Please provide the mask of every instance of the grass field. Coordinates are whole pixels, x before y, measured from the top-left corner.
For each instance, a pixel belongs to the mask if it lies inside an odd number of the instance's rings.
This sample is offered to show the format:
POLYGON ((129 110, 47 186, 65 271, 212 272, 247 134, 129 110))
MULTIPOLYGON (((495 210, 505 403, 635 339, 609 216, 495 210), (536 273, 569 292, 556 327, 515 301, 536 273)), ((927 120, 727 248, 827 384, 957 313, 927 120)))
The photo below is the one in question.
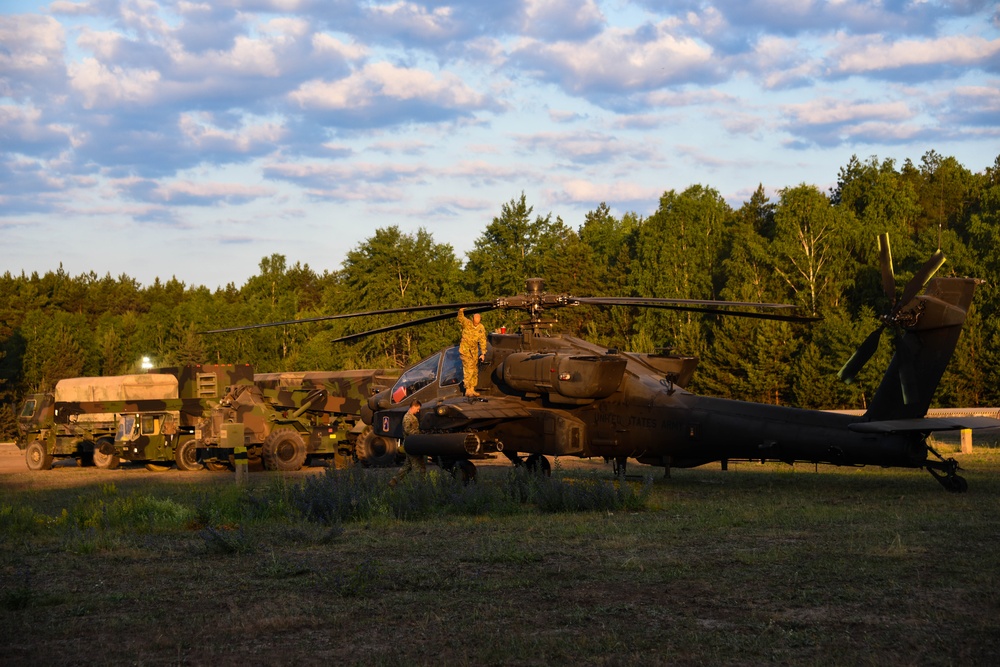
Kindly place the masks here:
POLYGON ((629 472, 657 474, 651 485, 636 477, 626 493, 612 483, 609 470, 555 469, 556 486, 527 488, 504 467, 482 467, 478 488, 468 492, 439 478, 387 489, 388 471, 364 471, 346 483, 315 471, 286 478, 254 473, 249 491, 234 486, 228 474, 65 469, 0 476, 0 662, 8 664, 581 664, 1000 665, 1000 451, 987 450, 959 457, 970 487, 966 494, 947 494, 926 472, 748 464, 673 472, 673 478, 635 464, 629 472), (337 485, 343 517, 321 516, 321 496, 337 485), (586 492, 600 510, 568 510, 586 492))

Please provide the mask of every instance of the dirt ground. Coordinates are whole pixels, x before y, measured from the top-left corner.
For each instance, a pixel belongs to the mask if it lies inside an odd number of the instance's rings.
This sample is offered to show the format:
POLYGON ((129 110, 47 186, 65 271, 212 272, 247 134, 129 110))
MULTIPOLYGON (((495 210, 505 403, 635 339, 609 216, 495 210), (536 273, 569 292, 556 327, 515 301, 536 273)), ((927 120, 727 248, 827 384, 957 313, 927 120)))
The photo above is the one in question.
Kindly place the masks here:
MULTIPOLYGON (((205 471, 185 472, 172 468, 162 472, 148 471, 143 464, 125 462, 117 470, 101 470, 91 467, 85 469, 79 468, 75 459, 56 460, 51 471, 35 473, 29 476, 20 477, 19 473, 29 473, 23 453, 14 443, 0 443, 0 484, 18 484, 15 480, 22 481, 26 478, 33 479, 32 486, 45 486, 52 487, 80 485, 93 483, 106 476, 113 479, 126 475, 166 476, 172 479, 195 481, 204 477, 215 477, 226 473, 209 473, 205 471)), ((579 459, 572 457, 563 457, 552 463, 565 469, 579 469, 611 472, 611 466, 600 459, 579 459)), ((629 468, 630 478, 633 473, 638 477, 651 474, 662 477, 662 470, 636 464, 629 468)), ((476 466, 510 466, 508 460, 502 456, 492 460, 477 461, 476 466)), ((316 474, 324 470, 323 466, 307 466, 300 471, 284 474, 292 476, 316 474)), ((262 472, 251 467, 250 474, 254 475, 262 472)))
POLYGON ((8 473, 28 472, 23 452, 17 448, 15 444, 11 443, 0 443, 0 474, 8 473))

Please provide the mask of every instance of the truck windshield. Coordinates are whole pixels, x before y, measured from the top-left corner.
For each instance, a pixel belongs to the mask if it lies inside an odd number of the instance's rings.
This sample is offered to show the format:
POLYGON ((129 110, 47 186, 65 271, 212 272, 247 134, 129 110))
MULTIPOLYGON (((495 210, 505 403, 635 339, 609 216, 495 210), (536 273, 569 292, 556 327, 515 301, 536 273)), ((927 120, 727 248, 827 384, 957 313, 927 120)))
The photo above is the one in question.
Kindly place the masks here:
POLYGON ((23 408, 21 412, 20 417, 25 418, 33 416, 35 409, 36 403, 34 399, 29 399, 25 401, 23 408))
POLYGON ((116 441, 122 441, 131 440, 135 434, 136 420, 135 415, 121 415, 118 421, 116 436, 116 441))

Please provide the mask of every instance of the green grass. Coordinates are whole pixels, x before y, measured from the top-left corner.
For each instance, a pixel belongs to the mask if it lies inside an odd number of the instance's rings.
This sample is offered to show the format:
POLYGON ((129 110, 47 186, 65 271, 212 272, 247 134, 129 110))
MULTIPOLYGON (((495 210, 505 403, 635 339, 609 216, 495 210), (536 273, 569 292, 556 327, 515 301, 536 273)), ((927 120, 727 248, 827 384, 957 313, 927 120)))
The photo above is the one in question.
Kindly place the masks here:
POLYGON ((204 484, 178 484, 146 472, 82 487, 0 491, 0 646, 5 664, 176 663, 520 664, 658 664, 993 665, 1000 653, 1000 454, 988 451, 960 457, 970 488, 968 494, 947 494, 928 474, 916 471, 740 465, 673 472, 673 479, 614 484, 611 476, 557 469, 555 484, 513 476, 507 468, 481 468, 479 484, 467 488, 439 475, 388 489, 389 470, 288 478, 260 473, 246 490, 209 474, 204 484))

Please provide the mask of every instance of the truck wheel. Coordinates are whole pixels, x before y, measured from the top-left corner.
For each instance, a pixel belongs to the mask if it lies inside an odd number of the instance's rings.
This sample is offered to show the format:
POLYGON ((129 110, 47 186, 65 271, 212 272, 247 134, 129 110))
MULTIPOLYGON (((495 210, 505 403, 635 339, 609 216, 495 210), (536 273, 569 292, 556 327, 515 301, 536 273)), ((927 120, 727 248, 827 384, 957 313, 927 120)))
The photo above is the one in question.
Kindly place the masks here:
POLYGON ((387 467, 395 465, 398 449, 397 440, 377 435, 370 427, 366 427, 356 441, 355 454, 359 462, 366 467, 387 467))
POLYGON ((301 469, 305 462, 307 454, 307 448, 301 436, 297 431, 286 428, 274 430, 265 440, 262 450, 262 457, 265 468, 270 470, 287 471, 295 471, 301 469))
POLYGON ((47 470, 51 469, 53 461, 52 455, 48 453, 45 444, 37 440, 30 442, 25 451, 25 455, 27 466, 29 470, 36 471, 47 470))
POLYGON ((181 442, 175 450, 175 461, 179 470, 186 471, 195 471, 203 469, 202 463, 198 461, 197 456, 198 452, 197 441, 193 439, 188 439, 181 442))
POLYGON ((120 458, 115 454, 106 454, 101 451, 101 444, 111 444, 107 441, 99 441, 94 449, 93 458, 94 464, 97 468, 110 470, 118 468, 120 464, 120 458))
POLYGON ((78 445, 78 450, 77 463, 78 467, 89 467, 94 465, 93 458, 93 452, 97 447, 92 441, 85 441, 78 445))

